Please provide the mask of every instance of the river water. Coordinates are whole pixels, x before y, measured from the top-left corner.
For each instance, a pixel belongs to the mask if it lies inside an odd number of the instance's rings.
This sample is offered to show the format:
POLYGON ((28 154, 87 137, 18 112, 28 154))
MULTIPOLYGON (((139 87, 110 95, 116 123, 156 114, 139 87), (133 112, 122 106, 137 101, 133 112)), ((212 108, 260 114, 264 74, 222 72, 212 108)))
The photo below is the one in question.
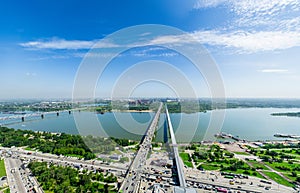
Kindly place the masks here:
MULTIPOLYGON (((214 126, 209 124, 212 112, 187 114, 182 113, 174 114, 170 114, 177 141, 180 142, 200 141, 207 138, 203 137, 211 136, 217 132, 223 132, 238 136, 242 139, 253 140, 266 140, 279 139, 272 136, 276 133, 280 133, 300 135, 300 118, 296 117, 271 116, 270 113, 281 112, 300 112, 300 109, 292 108, 287 109, 281 108, 238 108, 236 109, 226 109, 224 122, 221 128, 211 128, 214 126)), ((50 115, 46 115, 44 119, 39 118, 30 120, 23 122, 19 121, 15 123, 6 126, 17 129, 27 129, 37 131, 60 132, 85 135, 110 136, 120 138, 125 138, 139 140, 144 133, 155 113, 141 113, 117 112, 101 114, 96 114, 92 112, 85 112, 81 111, 70 114, 66 113, 60 113, 59 117, 54 114, 50 115)), ((168 136, 165 120, 165 114, 161 114, 156 140, 159 141, 166 141, 168 136)), ((6 115, 0 114, 1 117, 6 115)), ((217 112, 222 110, 214 110, 217 112)))

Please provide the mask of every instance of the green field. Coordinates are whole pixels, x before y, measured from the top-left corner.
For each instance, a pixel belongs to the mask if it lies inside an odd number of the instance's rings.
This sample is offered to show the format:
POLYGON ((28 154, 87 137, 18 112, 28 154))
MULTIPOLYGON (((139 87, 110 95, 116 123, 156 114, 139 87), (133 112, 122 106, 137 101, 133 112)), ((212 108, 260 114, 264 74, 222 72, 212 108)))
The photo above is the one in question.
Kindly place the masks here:
POLYGON ((10 193, 10 189, 7 187, 2 187, 4 188, 0 188, 0 192, 3 193, 1 192, 6 193, 10 193))
POLYGON ((280 172, 287 173, 292 173, 290 172, 295 171, 298 175, 300 172, 299 173, 300 164, 292 163, 294 164, 289 164, 288 162, 276 163, 277 162, 270 163, 266 162, 266 164, 275 170, 280 172))
POLYGON ((253 160, 250 160, 247 162, 251 163, 254 168, 264 170, 270 170, 263 164, 253 160))
POLYGON ((205 170, 219 170, 220 168, 221 167, 215 164, 202 164, 200 165, 202 169, 203 168, 205 170))
POLYGON ((179 153, 180 156, 184 163, 187 167, 193 167, 193 164, 192 166, 190 155, 187 153, 179 153))
POLYGON ((6 170, 5 169, 4 160, 0 160, 0 177, 5 176, 6 176, 6 170))
POLYGON ((25 150, 32 151, 36 150, 34 148, 26 147, 25 150))
POLYGON ((263 172, 263 173, 276 182, 283 185, 291 187, 294 187, 294 185, 289 182, 285 179, 276 173, 272 172, 263 172))

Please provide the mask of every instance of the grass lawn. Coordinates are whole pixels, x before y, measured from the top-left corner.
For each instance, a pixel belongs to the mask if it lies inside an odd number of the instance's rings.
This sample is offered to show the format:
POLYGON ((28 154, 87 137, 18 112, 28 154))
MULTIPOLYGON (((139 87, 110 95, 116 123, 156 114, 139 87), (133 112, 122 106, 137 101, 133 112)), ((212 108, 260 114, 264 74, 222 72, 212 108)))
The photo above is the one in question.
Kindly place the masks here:
POLYGON ((254 168, 259 169, 265 170, 269 170, 269 168, 268 168, 263 164, 253 160, 250 160, 247 162, 251 163, 254 168))
POLYGON ((201 167, 205 170, 218 170, 221 168, 217 165, 213 164, 201 164, 201 167))
POLYGON ((273 180, 278 183, 289 187, 293 187, 295 186, 280 176, 276 173, 272 172, 262 172, 265 174, 273 180))
POLYGON ((28 147, 27 147, 23 149, 30 151, 36 150, 35 149, 28 147))
POLYGON ((189 167, 193 167, 193 166, 190 160, 191 160, 191 159, 188 153, 179 153, 179 154, 185 165, 189 167))
POLYGON ((298 157, 300 156, 296 151, 296 149, 279 149, 281 150, 277 149, 275 150, 273 150, 279 153, 283 153, 287 155, 292 155, 298 157))
MULTIPOLYGON (((272 163, 266 162, 266 164, 275 170, 277 170, 277 171, 286 173, 287 172, 291 172, 295 170, 292 170, 296 167, 300 167, 300 165, 296 163, 290 164, 286 162, 279 163, 275 162, 272 163), (288 170, 284 170, 280 168, 277 167, 285 167, 290 169, 288 170)), ((295 172, 299 173, 298 171, 295 172)))
POLYGON ((296 181, 297 177, 292 176, 290 172, 288 173, 283 173, 282 171, 282 174, 288 178, 293 181, 296 181))
POLYGON ((119 155, 123 155, 122 154, 119 150, 113 150, 115 151, 111 151, 110 154, 111 155, 115 154, 119 155))
POLYGON ((265 177, 263 177, 260 173, 256 172, 257 175, 253 175, 253 173, 251 173, 251 177, 252 176, 260 178, 265 179, 265 177))
POLYGON ((191 159, 188 153, 179 153, 179 154, 181 158, 184 162, 186 161, 190 161, 191 159))
POLYGON ((185 161, 184 163, 187 167, 191 167, 192 169, 193 166, 191 162, 185 161))
POLYGON ((0 192, 3 193, 1 192, 6 193, 10 193, 10 191, 9 187, 0 187, 0 192))
POLYGON ((5 176, 6 176, 6 172, 3 158, 1 161, 0 159, 0 177, 5 176))

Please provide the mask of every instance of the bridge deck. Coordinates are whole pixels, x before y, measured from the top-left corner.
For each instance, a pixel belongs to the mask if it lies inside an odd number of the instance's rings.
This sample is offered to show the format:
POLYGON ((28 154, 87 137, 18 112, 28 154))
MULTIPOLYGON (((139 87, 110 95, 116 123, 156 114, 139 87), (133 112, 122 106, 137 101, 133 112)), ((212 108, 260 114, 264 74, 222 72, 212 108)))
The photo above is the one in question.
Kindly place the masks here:
POLYGON ((174 132, 170 118, 168 110, 166 105, 166 115, 169 129, 171 137, 172 142, 172 146, 175 160, 176 164, 177 171, 179 180, 179 183, 181 187, 186 187, 186 182, 184 174, 183 169, 182 163, 179 156, 177 144, 174 132))

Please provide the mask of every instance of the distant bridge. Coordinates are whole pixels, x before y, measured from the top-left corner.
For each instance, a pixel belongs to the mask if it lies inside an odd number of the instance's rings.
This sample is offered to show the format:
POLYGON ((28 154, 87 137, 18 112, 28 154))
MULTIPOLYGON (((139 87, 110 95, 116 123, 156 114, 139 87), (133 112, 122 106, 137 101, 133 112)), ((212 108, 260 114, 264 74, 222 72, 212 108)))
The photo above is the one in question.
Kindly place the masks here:
POLYGON ((1 117, 0 118, 0 125, 4 125, 11 124, 10 120, 15 120, 15 122, 19 122, 17 121, 23 122, 27 120, 33 120, 39 118, 43 119, 47 116, 45 115, 54 115, 58 116, 62 113, 67 112, 65 113, 71 114, 72 111, 75 111, 73 110, 63 110, 61 111, 42 112, 38 112, 22 114, 13 114, 1 117))

